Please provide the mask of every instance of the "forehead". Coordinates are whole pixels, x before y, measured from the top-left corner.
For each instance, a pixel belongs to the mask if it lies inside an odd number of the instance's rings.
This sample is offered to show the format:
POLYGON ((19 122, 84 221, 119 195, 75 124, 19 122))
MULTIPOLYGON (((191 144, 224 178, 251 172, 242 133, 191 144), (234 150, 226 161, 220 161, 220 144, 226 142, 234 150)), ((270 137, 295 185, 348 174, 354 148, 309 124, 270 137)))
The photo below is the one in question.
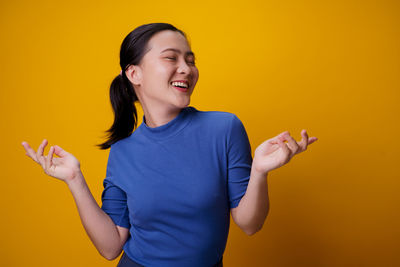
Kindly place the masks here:
POLYGON ((164 30, 153 35, 150 39, 148 43, 148 44, 150 51, 148 52, 156 52, 160 53, 162 51, 167 48, 175 48, 180 50, 184 52, 190 51, 190 47, 186 39, 181 33, 174 31, 168 30, 164 30))

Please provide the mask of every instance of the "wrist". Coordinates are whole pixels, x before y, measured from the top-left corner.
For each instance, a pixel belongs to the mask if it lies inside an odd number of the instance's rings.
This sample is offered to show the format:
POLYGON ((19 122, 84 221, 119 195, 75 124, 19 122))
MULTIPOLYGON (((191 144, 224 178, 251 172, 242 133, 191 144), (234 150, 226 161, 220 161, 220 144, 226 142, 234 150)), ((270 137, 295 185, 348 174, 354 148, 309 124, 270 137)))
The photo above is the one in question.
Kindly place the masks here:
POLYGON ((85 182, 84 179, 82 172, 79 169, 72 178, 64 182, 68 185, 69 189, 70 188, 78 186, 85 182))
POLYGON ((269 172, 270 171, 261 171, 257 170, 254 166, 252 166, 251 171, 251 176, 252 176, 262 179, 266 178, 269 172))

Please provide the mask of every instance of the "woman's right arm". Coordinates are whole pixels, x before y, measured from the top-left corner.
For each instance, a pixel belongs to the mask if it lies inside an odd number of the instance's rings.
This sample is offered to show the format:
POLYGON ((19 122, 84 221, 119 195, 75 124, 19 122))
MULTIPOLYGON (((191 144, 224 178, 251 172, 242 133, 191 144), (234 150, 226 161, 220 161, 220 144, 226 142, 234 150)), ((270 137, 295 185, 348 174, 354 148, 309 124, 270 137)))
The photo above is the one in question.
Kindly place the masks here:
POLYGON ((47 142, 45 138, 36 152, 31 148, 27 142, 22 142, 26 152, 26 155, 42 166, 45 173, 61 180, 66 183, 73 196, 83 225, 89 237, 101 255, 107 259, 112 260, 118 257, 122 251, 124 245, 129 235, 129 229, 115 225, 111 218, 101 209, 91 193, 80 169, 80 162, 71 154, 56 145, 51 147, 47 156, 42 155, 47 142), (53 159, 53 153, 60 157, 53 159))
POLYGON ((128 237, 129 233, 129 229, 115 225, 111 218, 101 209, 93 197, 81 172, 79 172, 76 177, 67 183, 70 190, 74 198, 82 223, 89 237, 101 255, 107 259, 112 260, 119 256, 128 237))

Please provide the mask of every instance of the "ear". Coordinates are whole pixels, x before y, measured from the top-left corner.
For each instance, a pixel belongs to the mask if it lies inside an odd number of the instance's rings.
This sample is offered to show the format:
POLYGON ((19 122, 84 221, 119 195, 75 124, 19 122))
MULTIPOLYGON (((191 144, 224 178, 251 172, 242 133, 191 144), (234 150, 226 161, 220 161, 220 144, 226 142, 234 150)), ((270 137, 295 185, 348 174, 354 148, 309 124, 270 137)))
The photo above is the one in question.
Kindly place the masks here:
POLYGON ((125 72, 125 73, 127 77, 133 85, 141 85, 142 77, 142 72, 140 67, 136 65, 130 65, 125 72))

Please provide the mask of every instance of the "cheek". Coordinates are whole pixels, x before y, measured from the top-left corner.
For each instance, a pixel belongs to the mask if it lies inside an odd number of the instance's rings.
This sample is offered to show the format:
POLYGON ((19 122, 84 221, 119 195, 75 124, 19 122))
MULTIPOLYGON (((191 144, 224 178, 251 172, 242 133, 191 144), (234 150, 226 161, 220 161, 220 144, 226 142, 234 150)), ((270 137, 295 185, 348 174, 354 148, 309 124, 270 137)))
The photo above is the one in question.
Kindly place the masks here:
POLYGON ((151 65, 148 69, 149 70, 146 74, 146 83, 149 85, 154 85, 165 84, 166 81, 169 81, 170 77, 171 76, 173 72, 172 68, 167 66, 162 63, 158 62, 156 63, 151 65))
POLYGON ((199 76, 199 72, 197 68, 194 68, 193 71, 194 77, 196 78, 196 82, 198 80, 199 76))
POLYGON ((155 82, 157 82, 157 80, 160 82, 165 82, 165 79, 169 80, 174 74, 175 72, 175 70, 171 65, 163 63, 159 63, 154 66, 154 75, 153 79, 156 80, 155 82), (164 81, 163 80, 164 78, 164 81))

